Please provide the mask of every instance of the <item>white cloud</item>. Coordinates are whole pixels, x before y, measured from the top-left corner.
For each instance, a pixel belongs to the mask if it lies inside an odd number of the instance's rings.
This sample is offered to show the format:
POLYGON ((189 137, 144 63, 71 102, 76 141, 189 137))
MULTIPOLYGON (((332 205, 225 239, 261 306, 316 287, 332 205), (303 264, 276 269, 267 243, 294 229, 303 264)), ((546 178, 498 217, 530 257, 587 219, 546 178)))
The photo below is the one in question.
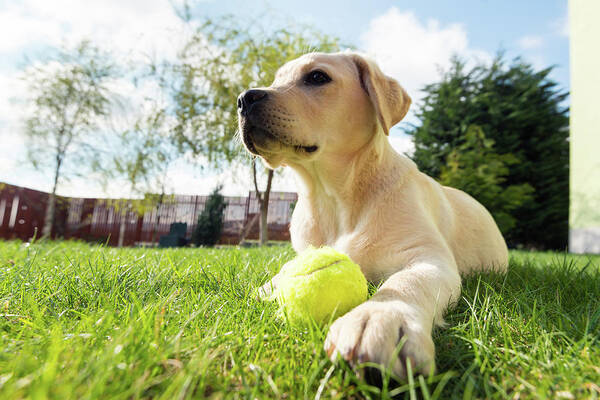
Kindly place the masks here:
POLYGON ((399 135, 390 135, 389 140, 391 145, 398 153, 403 154, 410 156, 413 154, 415 148, 414 146, 414 142, 412 137, 405 134, 401 134, 399 135))
POLYGON ((541 70, 547 68, 549 65, 546 61, 545 57, 541 54, 538 53, 534 54, 526 54, 523 58, 527 61, 532 65, 535 70, 541 70))
POLYGON ((170 2, 163 0, 130 0, 126 1, 114 0, 92 1, 68 0, 26 0, 21 3, 14 3, 0 10, 0 52, 18 50, 27 45, 46 45, 57 46, 63 44, 72 44, 86 38, 108 45, 111 50, 126 54, 135 53, 165 57, 174 56, 177 46, 173 41, 177 36, 172 33, 181 29, 182 25, 170 2))
POLYGON ((7 176, 14 171, 15 165, 15 160, 11 157, 10 156, 10 152, 6 152, 4 149, 0 151, 0 181, 2 176, 7 176))
POLYGON ((551 26, 555 33, 559 35, 560 36, 567 38, 570 36, 570 27, 568 13, 564 12, 566 13, 561 17, 551 22, 551 26))
MULTIPOLYGON (((106 0, 95 2, 75 0, 26 0, 20 3, 8 5, 0 9, 0 57, 15 53, 32 46, 36 48, 73 44, 84 38, 91 39, 123 59, 138 61, 149 55, 158 59, 169 59, 175 56, 180 44, 185 42, 187 33, 168 0, 106 0)), ((361 37, 361 47, 378 61, 384 71, 397 79, 409 92, 415 103, 423 97, 419 91, 422 86, 439 79, 439 69, 449 67, 452 54, 458 54, 471 60, 478 59, 485 61, 492 59, 490 55, 469 46, 466 30, 461 24, 442 25, 438 20, 421 21, 411 12, 402 12, 394 7, 374 19, 361 37)), ((25 90, 15 71, 0 71, 0 86, 3 91, 0 101, 0 181, 7 180, 15 183, 47 190, 46 177, 19 165, 18 182, 14 182, 19 158, 24 158, 24 144, 19 128, 24 107, 9 100, 24 97, 25 90)), ((187 164, 173 169, 170 174, 173 192, 190 194, 207 193, 219 182, 225 184, 224 193, 230 195, 243 195, 254 188, 248 168, 231 168, 221 173, 207 174, 198 170, 197 166, 187 164)), ((119 80, 112 83, 117 92, 128 98, 132 97, 129 109, 144 108, 144 98, 152 98, 156 88, 147 86, 134 87, 128 80, 119 80)), ((106 196, 106 192, 91 177, 73 179, 63 184, 60 193, 65 195, 106 196)), ((273 190, 296 191, 296 182, 291 171, 285 170, 275 177, 273 190)), ((411 154, 414 148, 411 138, 402 134, 391 134, 390 141, 397 151, 411 154)), ((111 196, 128 196, 125 182, 116 182, 108 189, 111 196)), ((414 122, 414 115, 409 113, 408 122, 414 122)), ((124 121, 132 115, 123 115, 124 121)), ((266 186, 261 180, 260 188, 266 186)))
MULTIPOLYGON (((46 54, 49 48, 73 45, 84 39, 90 39, 104 50, 108 51, 120 62, 132 62, 147 61, 149 56, 158 60, 173 59, 189 33, 175 12, 172 3, 179 4, 178 0, 173 1, 157 0, 130 0, 126 1, 114 0, 92 1, 68 0, 27 0, 18 3, 14 2, 0 8, 0 57, 14 60, 12 68, 0 70, 0 87, 2 91, 0 98, 0 135, 14 132, 24 113, 21 107, 14 100, 27 98, 26 85, 19 78, 20 73, 18 63, 32 54, 23 54, 24 49, 31 48, 39 49, 37 53, 46 54)), ((138 98, 131 101, 135 105, 142 103, 144 97, 155 98, 150 87, 135 87, 126 78, 113 82, 112 88, 116 88, 118 93, 129 98, 138 98)), ((52 62, 45 64, 34 60, 34 65, 38 66, 51 67, 52 62)))
POLYGON ((517 41, 517 43, 521 49, 526 50, 530 50, 539 48, 543 45, 544 41, 542 37, 541 36, 533 35, 529 35, 521 38, 517 41))
POLYGON ((0 130, 4 125, 5 129, 15 127, 22 115, 22 108, 18 103, 19 100, 26 91, 26 84, 20 77, 20 73, 16 71, 9 71, 11 72, 0 73, 0 87, 2 91, 2 95, 0 97, 0 130))
MULTIPOLYGON (((10 2, 0 8, 0 55, 8 66, 0 70, 0 87, 2 91, 0 98, 0 180, 48 191, 47 177, 24 164, 26 149, 22 132, 22 121, 27 111, 19 101, 28 97, 26 84, 19 77, 21 73, 19 65, 25 58, 36 54, 25 54, 25 49, 34 49, 37 55, 46 55, 49 49, 65 45, 71 46, 84 39, 89 39, 111 53, 120 62, 133 62, 146 61, 149 57, 158 60, 173 59, 181 45, 187 38, 189 31, 177 16, 172 4, 180 5, 181 1, 149 0, 105 0, 96 2, 75 0, 25 0, 21 2, 10 2)), ((144 83, 136 88, 128 79, 118 79, 111 83, 111 88, 127 102, 126 110, 119 117, 124 122, 129 122, 134 118, 133 113, 145 106, 145 99, 156 99, 156 88, 144 83)), ((93 179, 75 179, 64 183, 59 192, 70 195, 99 195, 104 191, 93 179)), ((34 65, 48 67, 52 65, 34 60, 34 65)), ((121 195, 122 189, 114 187, 115 195, 121 195)))
POLYGON ((25 46, 33 43, 37 44, 41 42, 57 42, 61 36, 61 31, 60 26, 51 21, 45 20, 38 16, 30 15, 25 15, 24 10, 15 4, 12 4, 0 11, 0 53, 18 50, 25 46))
MULTIPOLYGON (((456 54, 465 58, 470 62, 477 61, 487 62, 492 59, 491 54, 470 47, 464 26, 456 23, 443 26, 438 20, 432 19, 425 21, 420 21, 412 11, 400 11, 397 7, 392 7, 385 13, 371 20, 367 31, 361 35, 361 48, 377 61, 384 72, 397 79, 413 99, 414 104, 419 102, 422 97, 421 88, 426 84, 436 81, 440 75, 440 69, 444 70, 449 67, 452 56, 456 54)), ((414 115, 409 112, 408 121, 414 122, 414 115)))
POLYGON ((0 74, 0 87, 4 93, 0 97, 0 181, 9 179, 15 176, 15 171, 23 162, 25 158, 25 143, 20 124, 21 118, 23 114, 23 107, 17 103, 14 97, 20 93, 24 92, 25 85, 23 81, 18 78, 18 73, 12 72, 13 73, 0 74))
POLYGON ((535 69, 542 69, 548 66, 547 65, 544 56, 539 52, 544 45, 544 37, 537 35, 528 35, 524 36, 517 40, 517 44, 520 49, 524 51, 524 58, 532 64, 535 69))
MULTIPOLYGON (((248 192, 254 190, 254 186, 250 168, 246 165, 237 164, 220 173, 207 176, 194 176, 185 173, 175 177, 178 187, 182 188, 187 187, 188 194, 208 193, 218 184, 222 184, 223 188, 222 193, 230 196, 246 196, 248 192)), ((284 168, 278 168, 275 173, 272 184, 272 191, 294 192, 298 191, 296 177, 290 168, 286 167, 284 168)), ((259 161, 257 165, 258 177, 258 186, 260 190, 266 189, 266 175, 264 168, 259 161)))
MULTIPOLYGON (((166 192, 182 195, 189 195, 208 194, 219 184, 223 185, 222 194, 229 196, 246 196, 248 192, 254 190, 250 169, 245 165, 235 164, 221 172, 211 173, 200 173, 198 169, 188 164, 181 162, 169 169, 169 186, 166 192)), ((98 185, 92 177, 76 177, 62 184, 59 193, 64 196, 109 197, 133 197, 130 191, 128 182, 124 180, 116 180, 110 183, 105 190, 98 185)), ((297 188, 294 173, 288 168, 279 168, 275 174, 272 186, 273 191, 297 192, 297 188)), ((266 176, 263 172, 263 166, 257 165, 259 173, 258 183, 259 189, 264 190, 266 186, 266 176)), ((43 190, 49 190, 46 186, 38 184, 35 188, 43 190)))

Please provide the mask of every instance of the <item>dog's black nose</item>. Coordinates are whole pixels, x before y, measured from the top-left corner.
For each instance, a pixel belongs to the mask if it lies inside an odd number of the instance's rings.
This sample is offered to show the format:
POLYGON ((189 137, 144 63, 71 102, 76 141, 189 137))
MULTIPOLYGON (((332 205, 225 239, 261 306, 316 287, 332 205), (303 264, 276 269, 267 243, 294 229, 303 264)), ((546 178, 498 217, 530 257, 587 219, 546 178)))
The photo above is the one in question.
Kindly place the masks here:
POLYGON ((238 97, 237 102, 237 106, 239 111, 243 113, 248 113, 252 105, 260 101, 265 99, 267 97, 267 93, 265 91, 257 89, 251 89, 244 92, 238 97))

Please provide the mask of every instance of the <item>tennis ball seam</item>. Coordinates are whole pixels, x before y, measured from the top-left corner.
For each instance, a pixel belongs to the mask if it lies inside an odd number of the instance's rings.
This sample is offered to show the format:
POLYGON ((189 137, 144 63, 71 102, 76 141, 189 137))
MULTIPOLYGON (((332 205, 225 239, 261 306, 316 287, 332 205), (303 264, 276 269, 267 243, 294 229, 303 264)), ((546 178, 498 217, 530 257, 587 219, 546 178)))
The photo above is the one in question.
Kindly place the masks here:
POLYGON ((318 268, 311 271, 307 273, 300 274, 291 276, 292 277, 305 277, 313 274, 314 273, 333 266, 340 263, 345 260, 338 260, 329 264, 318 268))
POLYGON ((297 256, 287 272, 282 275, 282 279, 274 293, 280 306, 279 315, 284 316, 291 324, 302 323, 313 319, 320 324, 344 314, 367 299, 368 293, 367 282, 358 264, 354 263, 350 257, 329 247, 323 247, 319 249, 310 248, 305 252, 297 256))

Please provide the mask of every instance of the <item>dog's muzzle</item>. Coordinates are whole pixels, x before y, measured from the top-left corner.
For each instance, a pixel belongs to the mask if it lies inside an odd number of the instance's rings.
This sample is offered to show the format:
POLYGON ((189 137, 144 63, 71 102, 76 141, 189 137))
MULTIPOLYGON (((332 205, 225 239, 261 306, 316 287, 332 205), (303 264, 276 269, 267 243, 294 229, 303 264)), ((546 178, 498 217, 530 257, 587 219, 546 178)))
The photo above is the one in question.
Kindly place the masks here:
POLYGON ((265 148, 271 142, 277 142, 288 147, 292 147, 295 151, 310 154, 318 151, 318 146, 314 145, 305 146, 292 143, 290 139, 285 137, 285 135, 278 135, 265 127, 269 126, 268 119, 269 115, 265 115, 264 106, 269 97, 266 91, 258 89, 251 89, 242 93, 237 100, 237 105, 239 117, 239 126, 243 143, 250 153, 256 155, 261 155, 257 148, 265 148))
POLYGON ((261 142, 266 138, 266 131, 257 126, 257 124, 253 123, 251 116, 254 110, 256 115, 256 106, 266 100, 268 95, 265 91, 257 89, 251 89, 242 93, 237 100, 237 105, 240 122, 240 129, 242 136, 242 141, 249 152, 255 155, 259 155, 255 143, 257 139, 261 142))
POLYGON ((265 91, 257 89, 251 89, 244 92, 238 97, 237 102, 238 112, 244 117, 248 117, 257 103, 263 102, 267 99, 268 95, 265 91))

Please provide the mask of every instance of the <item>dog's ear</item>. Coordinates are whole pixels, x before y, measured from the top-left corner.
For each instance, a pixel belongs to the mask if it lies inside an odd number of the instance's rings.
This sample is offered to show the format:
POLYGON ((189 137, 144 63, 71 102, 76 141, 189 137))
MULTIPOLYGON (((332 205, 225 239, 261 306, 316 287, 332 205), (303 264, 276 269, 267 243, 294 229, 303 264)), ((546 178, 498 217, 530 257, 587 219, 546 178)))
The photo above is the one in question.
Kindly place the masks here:
POLYGON ((399 84, 396 80, 385 75, 373 61, 369 60, 358 54, 350 54, 357 68, 361 85, 368 95, 378 116, 379 121, 386 135, 389 135, 389 131, 394 125, 402 120, 408 111, 411 103, 411 99, 403 88, 399 84))

